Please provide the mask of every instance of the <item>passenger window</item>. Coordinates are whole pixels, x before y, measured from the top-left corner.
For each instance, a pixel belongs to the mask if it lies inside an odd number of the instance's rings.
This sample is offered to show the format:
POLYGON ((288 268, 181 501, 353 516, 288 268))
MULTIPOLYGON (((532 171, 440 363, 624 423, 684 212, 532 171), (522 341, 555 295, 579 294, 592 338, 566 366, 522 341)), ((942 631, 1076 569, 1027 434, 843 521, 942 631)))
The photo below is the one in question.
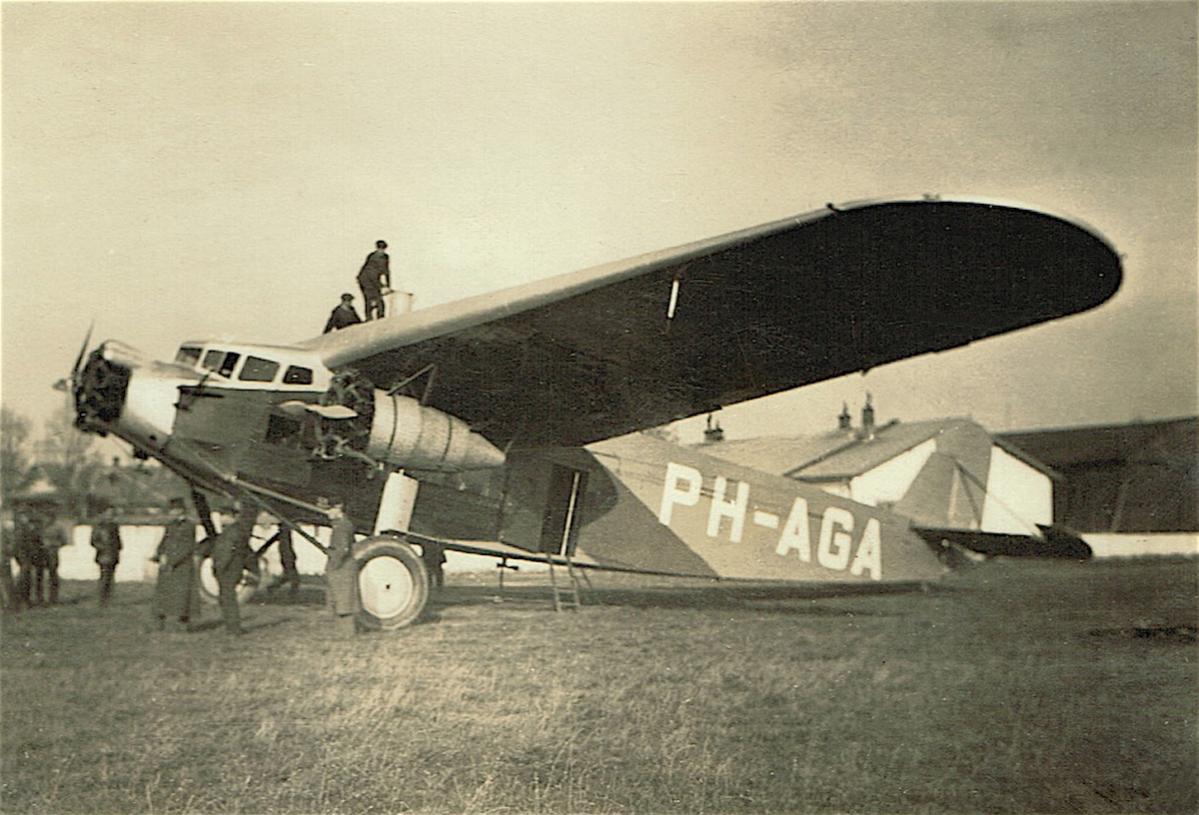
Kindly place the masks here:
POLYGON ((310 385, 313 381, 313 373, 311 369, 304 367, 292 365, 287 368, 283 380, 284 384, 310 385))
POLYGON ((280 365, 273 361, 249 355, 239 374, 238 379, 243 381, 266 382, 273 381, 280 365))
POLYGON ((184 365, 193 366, 199 361, 201 349, 196 347, 181 346, 178 352, 175 361, 184 365))
POLYGON ((210 350, 205 354, 202 366, 205 370, 215 371, 220 365, 225 352, 218 350, 210 350))
POLYGON ((230 378, 240 358, 240 354, 233 352, 228 352, 217 371, 219 375, 226 378, 230 378))

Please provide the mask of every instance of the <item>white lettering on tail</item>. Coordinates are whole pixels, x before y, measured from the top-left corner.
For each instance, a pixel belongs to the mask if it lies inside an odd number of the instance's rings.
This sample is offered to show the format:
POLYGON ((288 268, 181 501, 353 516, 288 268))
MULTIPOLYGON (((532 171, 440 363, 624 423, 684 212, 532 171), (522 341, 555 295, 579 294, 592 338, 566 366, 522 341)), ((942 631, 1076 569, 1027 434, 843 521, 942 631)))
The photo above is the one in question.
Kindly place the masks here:
POLYGON ((699 502, 703 475, 696 468, 670 462, 667 466, 658 518, 663 525, 670 525, 674 505, 695 506, 699 502), (685 482, 686 489, 681 489, 680 485, 685 482))
POLYGON ((825 509, 822 519, 817 553, 818 563, 828 569, 843 570, 848 566, 852 541, 851 535, 855 519, 852 513, 842 507, 830 506, 825 509))
POLYGON ((709 514, 707 529, 707 536, 714 537, 718 534, 722 517, 728 517, 731 521, 730 542, 739 543, 742 539, 744 524, 748 503, 749 491, 748 484, 743 481, 738 482, 736 499, 731 501, 725 500, 728 481, 723 477, 717 477, 709 514))

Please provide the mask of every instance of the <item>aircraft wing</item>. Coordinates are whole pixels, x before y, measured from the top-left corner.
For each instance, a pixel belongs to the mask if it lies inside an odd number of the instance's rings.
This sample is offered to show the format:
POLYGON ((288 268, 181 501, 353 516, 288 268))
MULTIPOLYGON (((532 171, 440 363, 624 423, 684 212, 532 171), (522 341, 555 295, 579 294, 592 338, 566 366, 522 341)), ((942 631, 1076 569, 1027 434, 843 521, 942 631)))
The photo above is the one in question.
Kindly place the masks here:
POLYGON ((1096 230, 1060 217, 1013 205, 974 200, 895 199, 832 207, 721 236, 333 332, 303 343, 334 370, 354 368, 386 390, 431 365, 435 368, 428 404, 463 419, 499 446, 581 445, 923 353, 943 350, 1094 307, 1111 297, 1121 284, 1121 261, 1113 248, 1096 230))

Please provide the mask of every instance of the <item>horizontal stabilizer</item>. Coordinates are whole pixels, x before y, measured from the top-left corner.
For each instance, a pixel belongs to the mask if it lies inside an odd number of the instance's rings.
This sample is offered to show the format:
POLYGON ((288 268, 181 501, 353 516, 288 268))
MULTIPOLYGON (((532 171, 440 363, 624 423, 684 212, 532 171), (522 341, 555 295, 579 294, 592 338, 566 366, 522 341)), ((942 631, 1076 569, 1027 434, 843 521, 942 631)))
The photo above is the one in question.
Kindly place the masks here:
POLYGON ((1003 533, 993 533, 971 530, 912 526, 912 530, 934 546, 952 544, 986 556, 1057 558, 1080 560, 1089 560, 1093 554, 1090 546, 1078 535, 1064 527, 1039 525, 1040 536, 1003 533))

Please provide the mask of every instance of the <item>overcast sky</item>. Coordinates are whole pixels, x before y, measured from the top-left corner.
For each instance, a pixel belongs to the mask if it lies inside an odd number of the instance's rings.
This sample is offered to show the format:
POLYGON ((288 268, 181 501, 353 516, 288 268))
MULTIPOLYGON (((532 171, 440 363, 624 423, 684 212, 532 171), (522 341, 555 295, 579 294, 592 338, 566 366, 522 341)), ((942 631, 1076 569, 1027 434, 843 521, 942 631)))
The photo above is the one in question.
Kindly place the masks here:
MULTIPOLYGON (((182 339, 221 336, 278 343, 314 336, 377 238, 389 240, 395 278, 425 306, 714 235, 846 200, 926 191, 1003 198, 1073 215, 1100 230, 1126 255, 1125 284, 1115 299, 1092 312, 939 355, 919 358, 726 410, 721 419, 731 437, 828 430, 845 399, 855 412, 871 390, 881 420, 971 415, 993 431, 1196 414, 1196 3, 976 3, 630 4, 3 4, 3 402, 33 417, 62 403, 50 384, 66 374, 92 318, 98 339, 119 338, 166 359, 182 339)), ((686 422, 685 439, 703 422, 686 422)))

